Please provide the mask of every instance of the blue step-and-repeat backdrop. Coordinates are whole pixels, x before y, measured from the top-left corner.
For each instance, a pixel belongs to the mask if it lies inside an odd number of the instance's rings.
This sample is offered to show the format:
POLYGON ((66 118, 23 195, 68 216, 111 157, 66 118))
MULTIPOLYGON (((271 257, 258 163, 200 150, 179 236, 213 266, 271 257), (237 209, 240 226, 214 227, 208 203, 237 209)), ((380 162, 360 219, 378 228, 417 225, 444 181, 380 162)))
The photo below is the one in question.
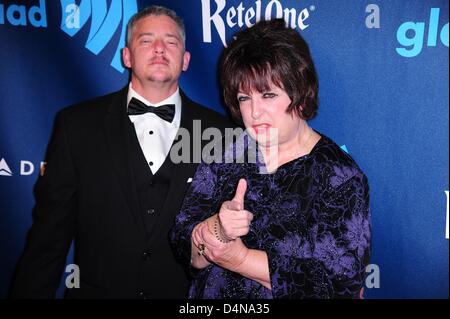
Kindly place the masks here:
POLYGON ((182 77, 181 86, 191 98, 220 112, 224 111, 217 82, 216 67, 221 51, 236 31, 251 25, 260 19, 283 17, 308 40, 321 82, 319 116, 311 122, 312 127, 331 137, 352 155, 369 177, 373 228, 372 264, 367 270, 372 277, 366 288, 366 298, 449 298, 449 268, 448 226, 449 188, 449 4, 448 0, 213 0, 167 0, 155 1, 133 0, 0 0, 0 297, 6 297, 12 273, 23 247, 27 231, 31 224, 34 199, 32 193, 46 149, 56 112, 65 106, 117 90, 127 84, 128 72, 123 68, 120 58, 128 19, 139 9, 151 4, 160 4, 172 8, 184 18, 187 31, 187 48, 192 54, 190 68, 182 77))

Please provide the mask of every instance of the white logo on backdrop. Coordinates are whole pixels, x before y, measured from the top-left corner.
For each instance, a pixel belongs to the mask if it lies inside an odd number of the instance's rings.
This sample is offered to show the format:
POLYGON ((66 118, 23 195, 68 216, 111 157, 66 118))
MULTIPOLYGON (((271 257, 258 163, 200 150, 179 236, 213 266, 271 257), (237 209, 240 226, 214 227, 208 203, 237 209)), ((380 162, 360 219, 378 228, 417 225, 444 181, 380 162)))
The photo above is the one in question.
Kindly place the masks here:
POLYGON ((310 15, 310 11, 314 11, 316 7, 312 6, 303 9, 291 8, 284 8, 282 3, 277 0, 266 2, 264 8, 261 0, 255 1, 254 5, 245 7, 242 1, 239 5, 232 6, 225 10, 227 4, 226 0, 214 0, 216 5, 215 12, 211 7, 211 0, 202 0, 202 13, 203 35, 203 42, 208 43, 212 43, 212 26, 214 26, 224 46, 227 46, 226 41, 226 27, 231 29, 237 26, 241 29, 244 25, 249 28, 262 19, 269 20, 272 18, 282 18, 286 21, 287 25, 294 29, 298 28, 302 31, 309 26, 306 22, 310 15))
MULTIPOLYGON (((24 176, 28 176, 32 175, 35 171, 35 165, 33 162, 26 160, 21 160, 20 163, 20 174, 18 175, 24 176)), ((13 175, 12 171, 3 157, 0 161, 0 176, 11 176, 13 175)), ((42 171, 43 167, 44 165, 45 167, 45 162, 40 162, 39 166, 42 171)))
POLYGON ((12 174, 11 170, 8 165, 4 159, 3 157, 0 161, 0 176, 12 176, 12 174))
POLYGON ((446 239, 449 239, 449 191, 445 191, 446 196, 447 200, 446 211, 446 239))

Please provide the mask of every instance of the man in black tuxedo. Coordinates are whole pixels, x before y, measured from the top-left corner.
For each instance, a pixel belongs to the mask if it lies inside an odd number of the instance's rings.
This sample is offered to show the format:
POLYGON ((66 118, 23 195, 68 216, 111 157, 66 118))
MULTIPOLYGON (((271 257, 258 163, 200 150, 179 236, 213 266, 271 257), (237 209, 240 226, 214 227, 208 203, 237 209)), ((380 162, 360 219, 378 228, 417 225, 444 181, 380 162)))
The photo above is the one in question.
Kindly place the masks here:
POLYGON ((184 25, 176 13, 163 7, 151 6, 136 14, 128 23, 127 44, 123 51, 123 62, 131 71, 131 80, 128 86, 118 92, 64 109, 57 115, 53 134, 47 151, 46 168, 36 184, 34 218, 24 251, 16 270, 11 289, 12 298, 53 298, 59 284, 71 242, 75 240, 75 263, 80 269, 80 287, 65 290, 67 298, 183 298, 187 296, 188 279, 181 265, 175 261, 168 239, 168 234, 198 163, 174 163, 170 157, 170 149, 178 142, 176 138, 181 127, 193 134, 193 120, 201 120, 202 128, 213 127, 224 129, 229 123, 218 114, 194 103, 178 88, 179 75, 189 67, 190 54, 185 49, 184 25))

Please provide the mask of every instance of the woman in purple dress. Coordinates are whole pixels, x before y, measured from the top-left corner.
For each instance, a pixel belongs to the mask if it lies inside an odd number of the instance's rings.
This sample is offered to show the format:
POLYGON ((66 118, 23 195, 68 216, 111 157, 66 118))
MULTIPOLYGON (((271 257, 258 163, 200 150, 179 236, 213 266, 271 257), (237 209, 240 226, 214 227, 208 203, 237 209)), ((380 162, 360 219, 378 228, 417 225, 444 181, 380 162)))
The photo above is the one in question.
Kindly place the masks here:
POLYGON ((365 278, 365 268, 369 261, 371 236, 368 181, 364 174, 352 158, 330 139, 309 127, 307 121, 315 116, 318 106, 318 80, 308 46, 296 31, 288 28, 283 20, 261 21, 253 27, 240 32, 224 52, 219 68, 225 101, 234 118, 245 124, 246 132, 229 145, 224 142, 225 154, 220 160, 200 164, 171 234, 175 254, 185 263, 192 276, 189 298, 359 298, 365 278), (236 159, 246 159, 230 161, 230 156, 236 159))

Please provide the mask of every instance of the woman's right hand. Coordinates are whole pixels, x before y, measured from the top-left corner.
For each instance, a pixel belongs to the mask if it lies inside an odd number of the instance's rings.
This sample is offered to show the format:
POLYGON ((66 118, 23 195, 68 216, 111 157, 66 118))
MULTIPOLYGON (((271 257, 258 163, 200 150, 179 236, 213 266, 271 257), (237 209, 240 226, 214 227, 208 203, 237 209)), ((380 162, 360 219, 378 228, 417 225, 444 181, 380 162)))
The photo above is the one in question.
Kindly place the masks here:
POLYGON ((249 231, 250 224, 253 218, 253 214, 250 212, 244 209, 244 198, 247 187, 247 183, 245 179, 240 179, 236 191, 234 198, 230 201, 227 201, 223 203, 218 214, 219 221, 221 229, 221 233, 225 240, 234 240, 239 237, 246 235, 249 231))

